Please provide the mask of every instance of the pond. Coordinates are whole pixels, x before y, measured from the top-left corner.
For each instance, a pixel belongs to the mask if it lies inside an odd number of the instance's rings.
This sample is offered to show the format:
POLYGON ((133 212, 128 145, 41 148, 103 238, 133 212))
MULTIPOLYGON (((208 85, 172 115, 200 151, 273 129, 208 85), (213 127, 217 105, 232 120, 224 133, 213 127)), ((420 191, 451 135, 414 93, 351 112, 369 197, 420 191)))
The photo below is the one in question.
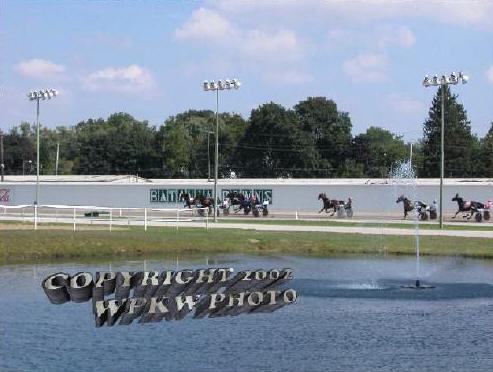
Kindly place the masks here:
POLYGON ((0 266, 0 288, 2 311, 0 318, 0 370, 98 370, 111 371, 136 369, 186 371, 244 370, 279 371, 376 370, 493 370, 493 261, 457 258, 422 258, 421 267, 422 283, 435 285, 435 289, 413 290, 400 287, 414 282, 415 264, 412 257, 339 257, 317 258, 310 257, 234 255, 167 260, 108 262, 97 264, 57 264, 0 266), (178 321, 96 328, 91 310, 91 303, 54 305, 49 303, 40 285, 43 277, 60 270, 74 275, 77 271, 142 270, 150 270, 232 267, 237 271, 249 269, 293 268, 295 278, 287 287, 297 289, 298 301, 273 313, 202 319, 188 318, 178 321))

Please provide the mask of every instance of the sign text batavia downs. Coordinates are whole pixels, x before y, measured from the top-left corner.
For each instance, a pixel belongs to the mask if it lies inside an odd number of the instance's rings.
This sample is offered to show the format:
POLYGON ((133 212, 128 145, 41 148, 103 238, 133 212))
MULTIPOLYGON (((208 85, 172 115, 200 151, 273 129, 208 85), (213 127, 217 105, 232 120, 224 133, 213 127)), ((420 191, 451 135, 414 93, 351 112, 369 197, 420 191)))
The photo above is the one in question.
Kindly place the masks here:
POLYGON ((296 291, 292 289, 280 290, 279 287, 291 280, 294 272, 289 268, 268 270, 242 271, 233 276, 233 268, 210 268, 206 269, 153 272, 155 271, 135 272, 96 272, 94 277, 90 272, 80 272, 71 277, 65 273, 55 273, 42 280, 42 288, 52 304, 62 304, 69 301, 78 302, 86 302, 92 298, 96 326, 119 324, 128 325, 139 317, 139 323, 156 322, 163 320, 180 320, 193 311, 193 318, 216 317, 249 313, 271 312, 296 301, 296 291), (115 294, 112 299, 104 297, 115 294))

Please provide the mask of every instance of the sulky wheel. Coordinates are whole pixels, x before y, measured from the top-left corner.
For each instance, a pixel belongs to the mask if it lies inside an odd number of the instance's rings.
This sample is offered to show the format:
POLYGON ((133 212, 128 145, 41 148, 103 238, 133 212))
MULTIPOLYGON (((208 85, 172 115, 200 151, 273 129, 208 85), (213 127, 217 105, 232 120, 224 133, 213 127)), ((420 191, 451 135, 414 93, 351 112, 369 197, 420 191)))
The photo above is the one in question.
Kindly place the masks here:
POLYGON ((490 212, 488 211, 484 211, 484 220, 490 220, 490 212))
POLYGON ((259 217, 260 215, 259 210, 256 208, 255 207, 252 211, 252 212, 255 217, 259 217))
POLYGON ((264 216, 268 216, 268 209, 266 208, 264 208, 262 212, 263 217, 264 216))
POLYGON ((343 208, 339 207, 337 209, 337 214, 336 214, 338 218, 340 218, 344 217, 344 212, 343 208))
POLYGON ((428 219, 428 214, 426 212, 422 212, 420 215, 420 219, 423 221, 429 220, 428 219))
POLYGON ((350 208, 346 210, 346 214, 348 218, 352 218, 353 216, 353 212, 352 208, 350 208))
POLYGON ((224 216, 228 216, 230 213, 229 208, 224 208, 223 210, 223 214, 224 216))
POLYGON ((476 222, 482 222, 482 214, 480 212, 476 212, 475 218, 476 222))
POLYGON ((197 211, 199 215, 199 216, 204 217, 205 217, 205 211, 202 209, 198 209, 197 211))

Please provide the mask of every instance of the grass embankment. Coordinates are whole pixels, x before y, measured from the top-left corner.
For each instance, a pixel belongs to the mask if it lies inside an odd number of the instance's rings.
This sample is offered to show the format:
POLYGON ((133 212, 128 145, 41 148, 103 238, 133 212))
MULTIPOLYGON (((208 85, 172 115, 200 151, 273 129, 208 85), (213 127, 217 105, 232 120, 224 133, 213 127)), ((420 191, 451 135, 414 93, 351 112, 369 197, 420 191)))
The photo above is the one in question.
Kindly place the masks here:
MULTIPOLYGON (((178 255, 241 253, 297 255, 314 255, 325 256, 339 254, 415 254, 413 236, 390 236, 305 232, 271 232, 247 230, 223 229, 206 230, 201 228, 182 228, 178 231, 172 228, 151 228, 146 232, 139 228, 130 228, 119 231, 74 231, 60 229, 38 230, 0 230, 0 264, 61 260, 83 260, 146 257, 161 255, 178 255)), ((421 253, 425 255, 458 255, 472 257, 484 257, 493 258, 493 239, 445 237, 431 237, 421 236, 421 253)))

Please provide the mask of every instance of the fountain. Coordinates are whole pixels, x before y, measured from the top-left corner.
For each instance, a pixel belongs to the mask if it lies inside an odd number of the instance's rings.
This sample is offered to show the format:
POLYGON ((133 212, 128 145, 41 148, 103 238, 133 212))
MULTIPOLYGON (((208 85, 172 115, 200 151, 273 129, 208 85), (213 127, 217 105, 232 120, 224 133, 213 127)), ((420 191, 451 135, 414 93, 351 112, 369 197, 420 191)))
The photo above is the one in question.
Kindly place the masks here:
MULTIPOLYGON (((397 194, 406 194, 414 204, 418 201, 417 195, 417 178, 416 173, 411 161, 409 160, 397 163, 390 173, 390 183, 396 188, 397 194)), ((416 279, 414 285, 408 286, 403 286, 403 288, 416 289, 425 289, 434 288, 433 286, 420 284, 420 242, 419 219, 419 211, 416 205, 411 214, 414 216, 415 235, 416 259, 416 279)))

